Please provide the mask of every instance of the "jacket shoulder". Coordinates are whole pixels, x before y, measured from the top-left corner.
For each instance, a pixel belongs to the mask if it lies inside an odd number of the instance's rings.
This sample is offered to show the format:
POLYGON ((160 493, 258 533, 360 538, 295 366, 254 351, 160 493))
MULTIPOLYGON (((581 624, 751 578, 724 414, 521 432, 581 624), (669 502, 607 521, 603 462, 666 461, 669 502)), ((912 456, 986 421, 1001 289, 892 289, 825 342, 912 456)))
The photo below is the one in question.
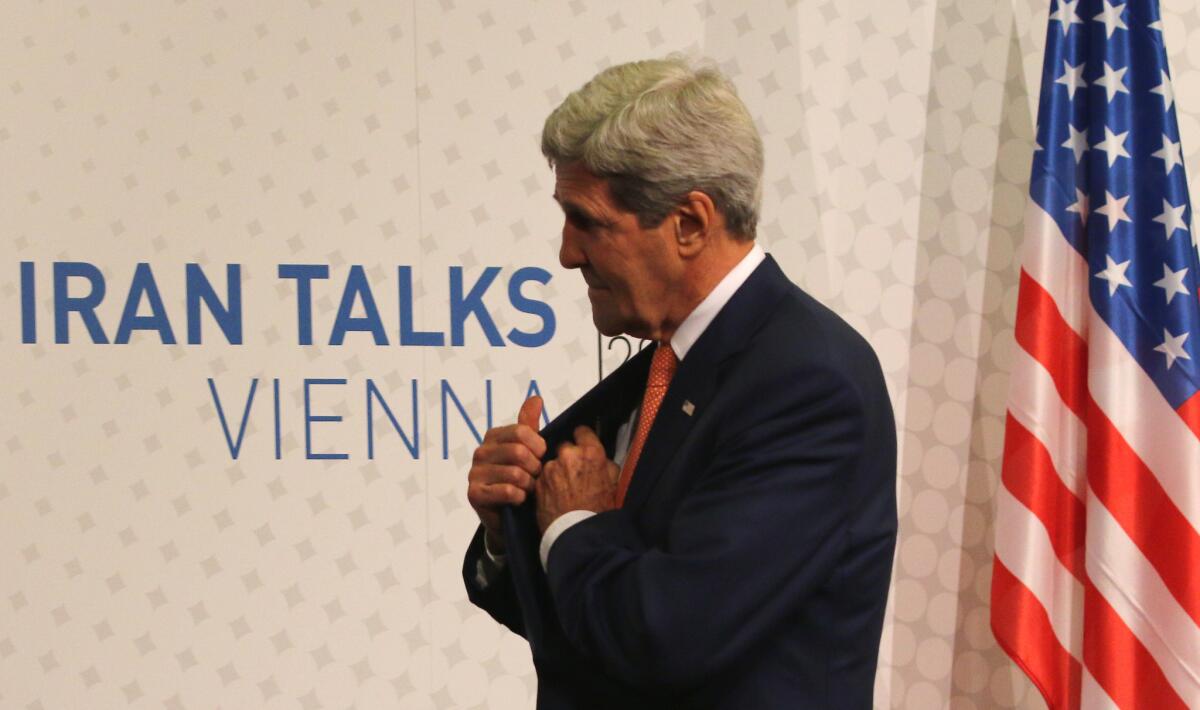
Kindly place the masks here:
POLYGON ((773 364, 776 372, 816 371, 857 382, 865 379, 879 385, 883 384, 882 372, 877 355, 867 340, 838 314, 796 285, 789 282, 784 294, 746 346, 753 358, 765 358, 773 364))

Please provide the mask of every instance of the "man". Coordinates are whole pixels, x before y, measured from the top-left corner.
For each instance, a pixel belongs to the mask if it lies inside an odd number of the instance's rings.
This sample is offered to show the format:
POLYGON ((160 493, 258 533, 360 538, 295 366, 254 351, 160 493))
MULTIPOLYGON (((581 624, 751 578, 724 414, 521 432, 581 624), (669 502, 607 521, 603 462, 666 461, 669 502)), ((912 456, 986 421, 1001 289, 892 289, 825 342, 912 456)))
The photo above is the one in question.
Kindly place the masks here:
POLYGON ((541 147, 556 173, 555 196, 565 215, 559 261, 584 276, 596 327, 607 336, 622 333, 656 342, 616 370, 539 433, 540 399, 526 401, 515 424, 488 430, 469 471, 468 498, 482 522, 465 556, 464 577, 470 599, 530 643, 539 681, 537 708, 869 708, 896 534, 894 422, 880 367, 869 345, 844 322, 793 285, 754 241, 763 160, 760 136, 731 84, 718 71, 670 58, 609 67, 569 97, 546 120, 541 147))

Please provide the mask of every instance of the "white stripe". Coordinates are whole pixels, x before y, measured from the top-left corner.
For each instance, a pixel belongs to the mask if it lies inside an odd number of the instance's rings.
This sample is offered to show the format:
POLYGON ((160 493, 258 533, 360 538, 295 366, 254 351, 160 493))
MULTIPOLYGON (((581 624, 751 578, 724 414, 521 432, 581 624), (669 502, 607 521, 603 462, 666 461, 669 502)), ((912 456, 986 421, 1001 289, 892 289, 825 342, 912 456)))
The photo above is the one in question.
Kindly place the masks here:
POLYGON ((1121 710, 1118 706, 1098 683, 1085 666, 1082 673, 1081 701, 1080 706, 1081 710, 1121 710))
POLYGON ((1051 295, 1069 326, 1078 333, 1086 337, 1088 325, 1087 313, 1091 308, 1088 299, 1088 271, 1086 263, 1066 240, 1057 222, 1032 199, 1028 199, 1024 225, 1026 241, 1023 254, 1022 268, 1051 295))
POLYGON ((995 554, 1002 563, 1038 600, 1047 613, 1053 630, 1061 645, 1076 659, 1080 658, 1082 633, 1083 591, 1082 585, 1061 563, 1055 554, 1047 531, 1038 518, 1008 491, 1002 484, 997 491, 995 554))
POLYGON ((1121 342, 1093 310, 1092 317, 1095 324, 1089 342, 1088 384, 1094 400, 1139 457, 1153 473, 1168 495, 1188 520, 1194 530, 1200 529, 1200 454, 1200 441, 1165 399, 1154 383, 1121 342))
POLYGON ((1087 337, 1089 350, 1088 363, 1089 390, 1100 409, 1120 432, 1135 453, 1152 471, 1166 492, 1196 530, 1200 530, 1200 475, 1200 441, 1163 397, 1153 382, 1091 305, 1078 303, 1087 294, 1087 266, 1083 259, 1067 242, 1057 224, 1031 199, 1027 211, 1025 269, 1055 299, 1060 311, 1071 327, 1087 337))
POLYGON ((1150 563, 1094 494, 1087 500, 1087 525, 1086 566, 1088 577, 1129 629, 1145 647, 1176 692, 1193 708, 1200 703, 1200 629, 1173 596, 1150 563))
POLYGON ((1086 485, 1086 426, 1063 402, 1049 373, 1040 362, 1018 345, 1013 350, 1013 367, 1010 380, 1009 413, 1045 445, 1060 480, 1080 501, 1084 500, 1086 485))

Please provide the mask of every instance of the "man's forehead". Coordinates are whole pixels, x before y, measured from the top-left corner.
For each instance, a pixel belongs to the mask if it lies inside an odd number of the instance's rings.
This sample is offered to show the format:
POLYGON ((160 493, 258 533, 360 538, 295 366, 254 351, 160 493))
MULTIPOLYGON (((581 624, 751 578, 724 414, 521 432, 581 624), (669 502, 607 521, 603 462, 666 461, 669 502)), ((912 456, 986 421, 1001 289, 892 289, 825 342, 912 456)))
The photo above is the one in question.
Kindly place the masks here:
POLYGON ((553 198, 561 204, 570 201, 573 196, 586 195, 596 196, 601 195, 607 196, 608 191, 606 181, 596 176, 578 163, 574 162, 555 167, 555 184, 553 198))

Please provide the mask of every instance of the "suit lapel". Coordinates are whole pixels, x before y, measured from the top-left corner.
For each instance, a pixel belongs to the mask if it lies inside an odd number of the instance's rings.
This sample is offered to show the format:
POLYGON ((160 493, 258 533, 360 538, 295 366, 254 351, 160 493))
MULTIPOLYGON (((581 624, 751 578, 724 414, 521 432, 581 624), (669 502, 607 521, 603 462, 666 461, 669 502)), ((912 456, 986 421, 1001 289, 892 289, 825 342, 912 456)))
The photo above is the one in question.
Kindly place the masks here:
POLYGON ((635 511, 645 503, 654 485, 691 429, 693 422, 704 415, 720 381, 723 364, 741 350, 766 319, 772 309, 792 285, 771 256, 765 259, 734 294, 695 343, 677 369, 653 423, 630 483, 623 508, 635 511))

